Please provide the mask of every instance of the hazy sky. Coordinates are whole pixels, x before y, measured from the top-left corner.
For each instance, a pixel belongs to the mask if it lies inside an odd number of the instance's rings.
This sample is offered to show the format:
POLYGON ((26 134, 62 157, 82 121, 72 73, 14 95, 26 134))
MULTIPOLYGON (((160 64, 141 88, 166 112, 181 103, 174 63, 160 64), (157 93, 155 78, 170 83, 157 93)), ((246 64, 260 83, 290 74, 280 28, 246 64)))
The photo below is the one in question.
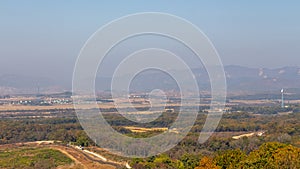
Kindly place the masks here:
POLYGON ((30 74, 37 76, 57 77, 70 79, 73 71, 73 67, 77 56, 81 48, 90 35, 102 26, 112 20, 128 14, 140 12, 165 12, 185 18, 199 27, 211 40, 217 49, 225 65, 241 65, 251 67, 267 67, 271 68, 287 66, 300 66, 300 1, 294 0, 285 1, 265 0, 240 1, 236 0, 216 1, 203 1, 195 0, 191 1, 161 0, 142 1, 138 0, 121 1, 71 1, 51 0, 47 1, 29 0, 0 0, 0 74, 30 74))

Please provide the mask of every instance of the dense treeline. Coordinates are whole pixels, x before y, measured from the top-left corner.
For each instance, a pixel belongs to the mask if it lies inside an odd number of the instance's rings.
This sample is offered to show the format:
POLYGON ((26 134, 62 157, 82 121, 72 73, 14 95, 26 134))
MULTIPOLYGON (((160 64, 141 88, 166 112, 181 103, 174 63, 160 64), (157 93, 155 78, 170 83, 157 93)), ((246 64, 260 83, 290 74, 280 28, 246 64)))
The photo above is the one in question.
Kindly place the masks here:
MULTIPOLYGON (((229 96, 228 100, 229 99, 236 100, 264 100, 268 99, 269 100, 273 100, 275 101, 281 99, 281 95, 279 92, 275 94, 274 93, 264 94, 245 95, 235 96, 229 96)), ((287 94, 283 97, 285 97, 285 100, 295 100, 299 99, 299 90, 293 92, 295 92, 295 94, 287 94)))
POLYGON ((174 169, 172 168, 183 169, 193 169, 191 168, 200 169, 251 169, 253 168, 258 169, 273 168, 271 169, 294 168, 300 168, 300 148, 289 145, 276 142, 270 142, 262 145, 257 149, 254 150, 247 154, 243 151, 239 149, 228 150, 220 152, 215 153, 210 156, 204 156, 201 154, 197 155, 185 154, 178 159, 172 158, 165 154, 159 155, 155 157, 151 157, 146 159, 134 159, 131 164, 133 168, 140 169, 154 169, 167 168, 174 169))
POLYGON ((299 111, 299 107, 295 106, 285 107, 287 108, 282 108, 279 106, 256 106, 258 107, 252 106, 246 106, 248 107, 240 106, 235 106, 231 108, 232 113, 233 112, 241 112, 239 111, 246 112, 251 112, 255 114, 277 114, 281 112, 288 112, 290 111, 297 112, 298 109, 299 111))
POLYGON ((54 118, 56 119, 51 119, 29 120, 0 120, 0 144, 23 142, 43 140, 56 140, 66 142, 77 142, 80 144, 89 145, 89 140, 85 133, 76 119, 66 119, 54 118))
MULTIPOLYGON (((44 140, 48 139, 66 141, 75 141, 78 134, 85 135, 75 116, 72 118, 62 118, 40 119, 34 120, 26 119, 18 120, 4 119, 0 120, 0 144, 27 141, 44 140)), ((257 116, 244 112, 237 112, 235 113, 226 114, 225 113, 215 132, 223 132, 227 133, 234 132, 246 132, 265 131, 268 136, 266 141, 284 141, 290 143, 295 143, 298 138, 299 140, 300 132, 300 126, 299 122, 300 118, 300 112, 282 116, 257 116)), ((169 127, 177 116, 177 113, 164 113, 163 115, 154 121, 148 124, 137 124, 128 120, 120 115, 112 114, 105 114, 105 117, 110 125, 121 133, 134 137, 135 134, 122 126, 160 127, 169 127)), ((205 113, 199 113, 198 117, 195 124, 187 138, 193 140, 197 140, 198 134, 200 133, 206 117, 205 113)), ((145 137, 160 133, 145 134, 137 137, 145 137)), ((227 138, 224 136, 223 140, 227 138)))

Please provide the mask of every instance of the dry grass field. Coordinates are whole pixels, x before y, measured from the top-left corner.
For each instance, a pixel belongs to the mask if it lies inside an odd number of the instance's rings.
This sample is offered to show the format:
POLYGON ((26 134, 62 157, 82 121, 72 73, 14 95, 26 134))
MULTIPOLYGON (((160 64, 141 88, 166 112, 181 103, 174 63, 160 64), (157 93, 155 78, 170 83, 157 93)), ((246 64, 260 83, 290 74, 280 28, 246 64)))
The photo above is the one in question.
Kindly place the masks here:
POLYGON ((167 128, 148 128, 138 127, 128 126, 123 127, 131 131, 132 132, 141 133, 155 131, 166 131, 169 129, 167 128))

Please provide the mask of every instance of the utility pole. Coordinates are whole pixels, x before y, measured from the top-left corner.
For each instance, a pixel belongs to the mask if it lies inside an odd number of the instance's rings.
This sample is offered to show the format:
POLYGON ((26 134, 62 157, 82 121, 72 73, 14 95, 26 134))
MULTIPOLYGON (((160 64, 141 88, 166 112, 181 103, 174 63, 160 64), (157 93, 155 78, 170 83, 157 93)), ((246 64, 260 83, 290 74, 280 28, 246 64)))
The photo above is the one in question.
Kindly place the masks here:
POLYGON ((37 88, 37 96, 41 95, 40 94, 40 87, 38 83, 37 88))
POLYGON ((284 89, 282 89, 281 92, 281 107, 284 108, 284 89))

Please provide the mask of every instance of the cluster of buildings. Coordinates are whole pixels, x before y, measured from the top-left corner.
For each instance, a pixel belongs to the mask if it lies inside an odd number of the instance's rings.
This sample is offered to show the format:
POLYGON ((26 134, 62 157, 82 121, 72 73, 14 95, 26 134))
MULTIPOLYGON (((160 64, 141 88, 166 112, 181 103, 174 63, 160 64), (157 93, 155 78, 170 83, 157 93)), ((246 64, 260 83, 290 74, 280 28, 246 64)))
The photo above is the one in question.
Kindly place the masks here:
POLYGON ((10 97, 11 98, 4 98, 0 100, 0 105, 4 105, 8 104, 13 105, 40 105, 47 106, 47 105, 72 104, 72 99, 68 98, 46 98, 48 97, 42 98, 37 97, 35 98, 18 97, 14 98, 10 97))

